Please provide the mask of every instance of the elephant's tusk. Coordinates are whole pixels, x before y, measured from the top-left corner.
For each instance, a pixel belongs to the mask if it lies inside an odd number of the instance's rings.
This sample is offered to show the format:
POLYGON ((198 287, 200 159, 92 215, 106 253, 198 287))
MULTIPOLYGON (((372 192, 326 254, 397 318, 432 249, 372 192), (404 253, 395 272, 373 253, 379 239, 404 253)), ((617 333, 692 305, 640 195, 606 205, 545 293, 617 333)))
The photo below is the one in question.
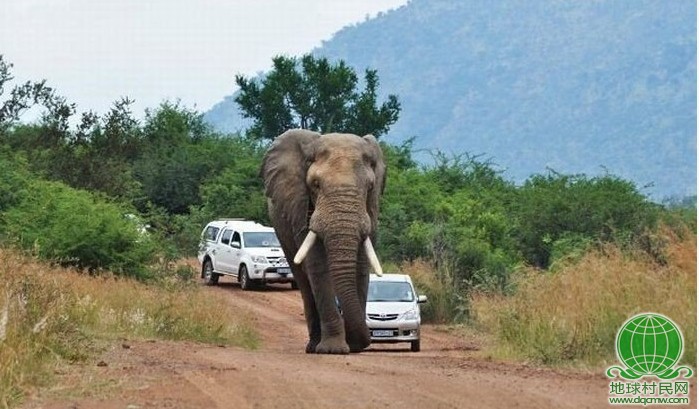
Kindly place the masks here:
POLYGON ((380 264, 372 244, 370 238, 367 237, 364 243, 365 248, 369 262, 373 269, 376 275, 380 276, 384 275, 380 264))
POLYGON ((317 236, 314 232, 309 230, 309 231, 306 237, 298 251, 293 260, 295 264, 301 264, 314 244, 317 236))

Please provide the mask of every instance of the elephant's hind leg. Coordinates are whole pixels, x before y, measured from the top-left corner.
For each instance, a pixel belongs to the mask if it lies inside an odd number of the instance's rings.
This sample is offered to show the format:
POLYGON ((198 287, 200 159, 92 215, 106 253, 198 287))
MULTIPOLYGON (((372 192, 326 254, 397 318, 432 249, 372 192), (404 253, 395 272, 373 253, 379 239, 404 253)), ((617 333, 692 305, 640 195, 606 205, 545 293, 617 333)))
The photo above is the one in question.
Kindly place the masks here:
POLYGON ((302 296, 304 309, 304 314, 307 325, 309 338, 305 349, 306 353, 315 353, 316 347, 320 342, 321 338, 321 331, 320 318, 316 306, 315 300, 307 274, 301 267, 292 263, 291 267, 294 274, 294 277, 302 296))

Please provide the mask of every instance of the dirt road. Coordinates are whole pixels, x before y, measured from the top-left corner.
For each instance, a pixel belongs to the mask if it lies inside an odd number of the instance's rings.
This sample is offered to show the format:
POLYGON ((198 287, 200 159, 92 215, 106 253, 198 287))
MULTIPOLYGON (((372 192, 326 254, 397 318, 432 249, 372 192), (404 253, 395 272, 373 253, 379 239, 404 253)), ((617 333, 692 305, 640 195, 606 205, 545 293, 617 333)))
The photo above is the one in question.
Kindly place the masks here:
MULTIPOLYGON (((245 311, 252 315, 263 340, 261 348, 256 351, 179 342, 143 342, 125 341, 105 352, 97 362, 59 376, 87 380, 95 386, 90 398, 73 398, 69 396, 48 402, 39 396, 27 401, 26 408, 232 408, 236 409, 259 408, 425 408, 609 408, 607 401, 609 381, 601 375, 570 374, 512 364, 495 363, 474 357, 474 346, 438 328, 425 326, 423 330, 422 353, 409 352, 409 344, 371 347, 367 352, 345 356, 310 355, 303 353, 306 334, 299 292, 284 286, 275 286, 263 291, 245 292, 228 280, 222 280, 220 287, 205 289, 228 302, 220 308, 245 311)), ((695 383, 692 381, 692 402, 696 401, 695 383)))

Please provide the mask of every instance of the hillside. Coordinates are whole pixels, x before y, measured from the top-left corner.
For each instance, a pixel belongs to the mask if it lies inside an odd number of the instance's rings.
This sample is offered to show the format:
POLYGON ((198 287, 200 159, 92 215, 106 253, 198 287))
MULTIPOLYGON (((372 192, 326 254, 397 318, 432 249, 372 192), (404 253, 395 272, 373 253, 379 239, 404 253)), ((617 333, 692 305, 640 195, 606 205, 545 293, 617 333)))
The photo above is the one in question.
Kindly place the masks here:
MULTIPOLYGON (((339 31, 313 53, 346 61, 360 71, 369 66, 379 71, 382 92, 399 94, 403 107, 402 116, 385 139, 395 143, 416 136, 415 148, 482 154, 503 168, 507 177, 518 182, 535 173, 545 172, 548 167, 558 172, 597 174, 608 172, 635 181, 645 193, 657 199, 670 195, 696 195, 696 3, 690 0, 590 2, 538 1, 529 2, 472 0, 457 2, 442 0, 412 0, 408 5, 339 31)), ((221 130, 228 131, 245 127, 232 97, 228 97, 205 114, 208 121, 221 130)))

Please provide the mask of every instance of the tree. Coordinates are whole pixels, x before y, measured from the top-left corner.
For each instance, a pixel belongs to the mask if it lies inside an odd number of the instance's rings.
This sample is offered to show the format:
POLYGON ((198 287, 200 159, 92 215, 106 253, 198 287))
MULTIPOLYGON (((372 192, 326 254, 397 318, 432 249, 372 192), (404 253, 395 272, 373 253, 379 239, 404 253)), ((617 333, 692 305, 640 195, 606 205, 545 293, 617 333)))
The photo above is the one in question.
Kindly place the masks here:
POLYGON ((248 132, 256 138, 273 139, 288 129, 301 128, 323 133, 336 132, 347 132, 361 135, 372 134, 377 137, 387 132, 391 125, 397 121, 400 110, 400 104, 396 95, 389 95, 386 102, 377 107, 377 90, 379 83, 377 71, 366 69, 364 77, 364 88, 360 93, 357 89, 358 85, 358 77, 354 70, 342 61, 332 65, 325 57, 316 58, 309 54, 300 59, 278 56, 273 59, 273 70, 261 81, 236 75, 236 82, 240 88, 240 93, 235 99, 241 108, 245 117, 254 119, 254 123, 248 132))
MULTIPOLYGON (((35 105, 41 105, 48 110, 43 116, 43 121, 63 130, 67 125, 67 118, 74 113, 75 106, 66 102, 65 98, 57 95, 51 87, 47 86, 45 80, 35 82, 29 81, 22 84, 13 86, 4 100, 0 101, 0 131, 15 123, 25 111, 35 105)), ((13 64, 6 62, 0 53, 0 98, 5 92, 5 87, 11 83, 14 78, 11 72, 13 64)))

